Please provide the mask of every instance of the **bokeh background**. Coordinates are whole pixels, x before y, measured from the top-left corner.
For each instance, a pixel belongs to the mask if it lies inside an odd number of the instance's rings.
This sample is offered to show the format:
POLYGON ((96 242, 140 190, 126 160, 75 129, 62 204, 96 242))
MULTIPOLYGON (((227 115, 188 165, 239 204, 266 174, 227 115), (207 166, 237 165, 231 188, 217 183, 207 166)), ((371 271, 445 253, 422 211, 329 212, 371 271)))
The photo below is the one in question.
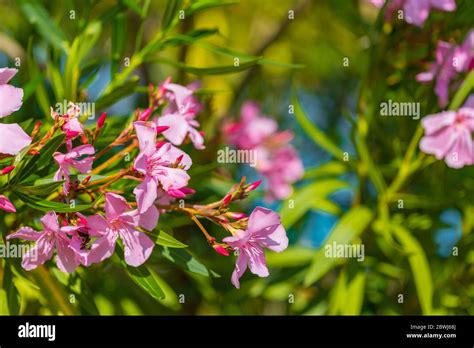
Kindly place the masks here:
MULTIPOLYGON (((422 115, 440 111, 431 87, 418 84, 414 76, 425 68, 422 62, 431 61, 438 38, 461 43, 474 19, 474 10, 470 1, 459 1, 456 13, 433 12, 422 30, 403 22, 385 23, 377 8, 367 1, 331 0, 300 0, 182 1, 177 8, 186 8, 185 16, 166 29, 166 9, 172 1, 16 1, 0 0, 0 66, 17 66, 20 71, 13 83, 25 89, 24 106, 9 120, 23 122, 33 119, 49 123, 49 107, 75 93, 62 72, 76 58, 80 73, 77 93, 84 101, 96 101, 96 112, 107 111, 111 137, 137 107, 147 107, 147 84, 158 84, 169 76, 182 85, 199 79, 202 88, 197 92, 206 107, 198 118, 206 135, 206 151, 188 149, 194 161, 190 186, 198 189, 195 201, 217 200, 243 174, 253 181, 260 178, 249 166, 216 164, 216 151, 224 145, 221 129, 222 121, 238 117, 242 103, 251 99, 260 102, 263 112, 277 120, 281 129, 291 129, 295 135, 293 142, 305 165, 305 177, 295 185, 295 193, 284 202, 265 202, 262 190, 240 206, 245 212, 260 204, 280 211, 291 241, 290 249, 280 254, 266 253, 271 276, 261 279, 247 273, 239 291, 229 283, 234 261, 213 253, 190 220, 170 213, 160 220, 160 227, 190 247, 186 250, 169 248, 155 253, 149 261, 167 298, 156 299, 134 283, 116 258, 65 276, 51 264, 29 273, 14 266, 14 284, 18 292, 18 314, 168 314, 230 315, 411 314, 474 314, 474 199, 474 168, 448 169, 442 161, 416 173, 399 192, 405 203, 402 210, 392 201, 387 207, 393 229, 404 228, 396 233, 380 217, 380 195, 364 168, 356 143, 362 136, 369 156, 387 182, 394 180, 418 123, 410 118, 382 118, 374 116, 381 101, 389 99, 421 102, 422 115), (321 254, 323 244, 334 240, 365 244, 365 262, 354 259, 330 261, 321 254), (63 47, 77 41, 85 48, 74 57, 63 47), (238 72, 231 68, 236 56, 249 67, 238 72), (337 158, 338 151, 347 152, 353 166, 337 158), (320 145, 327 140, 337 147, 332 153, 320 145), (165 44, 148 45, 163 36, 172 38, 165 44), (137 59, 143 47, 152 47, 150 53, 137 59), (125 69, 126 62, 132 63, 132 69, 125 69), (290 104, 297 110, 289 113, 290 104)), ((1 215, 3 234, 22 219, 22 212, 14 216, 1 215)), ((1 314, 12 314, 8 291, 5 287, 0 294, 1 314)), ((209 226, 219 238, 225 235, 209 226)))

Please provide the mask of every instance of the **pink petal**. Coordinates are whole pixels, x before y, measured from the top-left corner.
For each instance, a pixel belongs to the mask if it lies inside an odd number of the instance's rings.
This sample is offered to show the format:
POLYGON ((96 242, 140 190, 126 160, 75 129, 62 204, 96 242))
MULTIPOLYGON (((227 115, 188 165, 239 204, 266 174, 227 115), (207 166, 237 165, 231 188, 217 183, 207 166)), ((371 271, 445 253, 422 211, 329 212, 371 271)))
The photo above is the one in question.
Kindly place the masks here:
POLYGON ((266 263, 265 256, 263 248, 255 247, 250 248, 244 248, 240 250, 240 253, 245 253, 247 256, 248 264, 249 268, 252 273, 257 275, 260 277, 268 277, 269 273, 266 263))
POLYGON ((105 209, 107 220, 111 221, 117 218, 126 211, 130 209, 130 206, 125 199, 121 196, 117 194, 111 193, 105 193, 105 209))
POLYGON ((7 68, 0 68, 0 85, 2 85, 6 84, 15 76, 18 71, 17 69, 7 68))
POLYGON ((133 191, 136 196, 137 203, 139 212, 142 213, 146 212, 154 203, 154 202, 157 197, 157 185, 156 181, 152 178, 147 175, 145 178, 133 191))
POLYGON ((444 128, 453 124, 456 118, 456 112, 452 111, 442 112, 437 114, 425 116, 421 121, 426 135, 430 135, 435 133, 443 128, 444 128))
POLYGON ((157 134, 156 129, 156 124, 149 122, 142 121, 134 122, 134 127, 138 138, 140 151, 147 154, 151 154, 155 151, 157 134))
POLYGON ((232 284, 238 289, 240 288, 240 284, 239 280, 245 272, 247 268, 247 256, 244 252, 240 252, 237 258, 235 268, 232 274, 231 279, 232 284))
POLYGON ((99 263, 108 258, 114 253, 115 245, 118 234, 116 233, 111 233, 99 238, 94 241, 89 252, 87 253, 85 263, 86 266, 89 266, 94 263, 99 263))
POLYGON ((159 126, 168 126, 169 128, 163 132, 164 137, 168 140, 175 145, 181 145, 186 137, 189 127, 185 118, 180 114, 177 113, 173 114, 169 114, 158 118, 157 122, 159 126))
POLYGON ((23 149, 31 144, 31 139, 23 130, 18 124, 0 124, 0 135, 1 133, 0 142, 0 153, 4 154, 15 155, 19 153, 23 149))
POLYGON ((30 270, 34 269, 38 266, 45 263, 47 260, 51 259, 53 253, 54 247, 54 240, 50 236, 50 235, 45 233, 40 236, 37 241, 36 245, 32 248, 28 250, 26 254, 23 255, 22 263, 22 267, 26 270, 30 270))
POLYGON ((75 254, 74 250, 69 247, 69 243, 67 241, 60 238, 56 238, 56 245, 57 253, 56 262, 58 267, 62 272, 66 273, 70 273, 74 272, 79 264, 75 254))
POLYGON ((251 235, 253 239, 258 241, 258 243, 276 252, 280 252, 286 249, 288 245, 288 239, 285 230, 281 224, 280 217, 279 215, 271 210, 261 207, 256 207, 251 214, 249 218, 247 230, 251 235))
POLYGON ((160 214, 156 206, 152 205, 149 209, 147 209, 144 213, 138 214, 138 225, 143 228, 147 230, 152 231, 156 226, 157 225, 160 214))
POLYGON ((58 222, 57 216, 55 212, 51 211, 52 212, 49 212, 45 215, 40 220, 44 227, 45 232, 46 231, 53 232, 58 232, 60 228, 58 222))
POLYGON ((22 227, 14 233, 11 234, 6 237, 7 241, 13 238, 19 238, 25 240, 33 241, 37 241, 43 233, 36 231, 33 229, 29 227, 22 227))
POLYGON ((430 10, 430 0, 406 0, 404 7, 406 22, 416 25, 421 27, 427 18, 429 14, 430 10))
POLYGON ((120 230, 119 233, 124 244, 124 256, 126 263, 132 266, 137 267, 144 263, 148 259, 151 254, 154 247, 153 241, 144 233, 137 231, 133 229, 129 229, 125 230, 120 230))
POLYGON ((9 85, 0 85, 0 118, 7 116, 16 111, 20 109, 22 105, 23 94, 23 90, 9 85))
POLYGON ((473 141, 472 139, 471 132, 466 128, 459 130, 455 141, 452 147, 446 155, 445 161, 448 166, 452 168, 461 168, 466 165, 471 165, 474 161, 473 141))
POLYGON ((447 11, 454 11, 456 8, 456 4, 455 0, 430 0, 432 6, 440 10, 447 11))
POLYGON ((89 229, 89 233, 90 235, 95 237, 100 236, 107 234, 109 229, 109 225, 107 221, 102 215, 93 215, 86 218, 87 222, 87 225, 89 229))

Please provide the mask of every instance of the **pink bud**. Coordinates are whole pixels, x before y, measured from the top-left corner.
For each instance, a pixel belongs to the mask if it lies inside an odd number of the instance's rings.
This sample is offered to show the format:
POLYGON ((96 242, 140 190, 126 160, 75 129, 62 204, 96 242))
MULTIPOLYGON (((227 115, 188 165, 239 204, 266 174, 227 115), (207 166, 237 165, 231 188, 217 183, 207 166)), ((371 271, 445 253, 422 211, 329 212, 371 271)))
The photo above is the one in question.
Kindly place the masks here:
POLYGON ((107 117, 106 112, 103 112, 99 118, 97 124, 97 128, 99 129, 103 128, 103 127, 105 123, 106 117, 107 117))
POLYGON ((222 205, 227 206, 232 200, 232 196, 231 194, 227 194, 224 198, 222 204, 222 205))
POLYGON ((258 180, 260 181, 257 181, 246 186, 248 187, 245 188, 245 192, 250 192, 254 190, 261 184, 262 180, 258 180))
POLYGON ((17 211, 16 210, 14 206, 5 196, 1 195, 0 196, 0 209, 13 213, 17 211))
POLYGON ((247 214, 246 214, 242 212, 229 212, 225 215, 235 220, 239 220, 247 217, 247 214))
POLYGON ((167 143, 168 142, 162 141, 158 141, 156 144, 156 148, 157 150, 161 148, 161 147, 167 143))
POLYGON ((14 170, 15 166, 8 166, 4 168, 0 171, 0 175, 5 175, 9 173, 13 170, 14 170))
POLYGON ((150 108, 145 109, 141 114, 140 113, 139 120, 143 121, 147 121, 150 116, 152 112, 152 109, 150 108))
POLYGON ((157 125, 156 130, 158 134, 162 133, 170 128, 169 126, 158 126, 157 125))
POLYGON ((219 244, 214 244, 213 247, 215 251, 224 256, 229 256, 229 252, 221 245, 219 244))

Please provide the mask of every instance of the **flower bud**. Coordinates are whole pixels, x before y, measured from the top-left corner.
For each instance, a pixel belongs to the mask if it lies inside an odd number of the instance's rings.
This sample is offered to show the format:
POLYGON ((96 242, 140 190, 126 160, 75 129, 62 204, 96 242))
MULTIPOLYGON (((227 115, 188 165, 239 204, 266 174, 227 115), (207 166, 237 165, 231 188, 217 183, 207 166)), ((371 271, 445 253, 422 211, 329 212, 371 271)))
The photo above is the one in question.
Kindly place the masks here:
POLYGON ((5 175, 9 173, 16 168, 14 167, 16 166, 8 166, 4 168, 0 171, 0 176, 5 175))
POLYGON ((224 256, 229 256, 229 252, 221 245, 219 244, 215 244, 211 247, 213 247, 215 251, 224 256))
POLYGON ((99 129, 103 128, 107 116, 106 112, 103 112, 99 118, 97 124, 97 129, 99 129))
POLYGON ((245 187, 245 191, 246 193, 250 192, 254 190, 261 184, 262 180, 258 180, 260 181, 257 181, 248 185, 245 187))

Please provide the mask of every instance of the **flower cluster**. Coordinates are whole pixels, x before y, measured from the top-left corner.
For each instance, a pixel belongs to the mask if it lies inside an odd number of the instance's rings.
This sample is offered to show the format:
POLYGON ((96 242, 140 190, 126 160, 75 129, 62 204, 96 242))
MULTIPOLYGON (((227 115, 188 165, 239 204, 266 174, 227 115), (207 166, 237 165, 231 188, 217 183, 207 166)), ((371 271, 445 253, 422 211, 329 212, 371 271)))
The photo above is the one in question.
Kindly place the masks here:
MULTIPOLYGON (((137 110, 132 121, 119 135, 116 139, 103 149, 96 151, 95 144, 106 121, 106 114, 101 115, 94 130, 88 129, 81 123, 81 111, 77 105, 70 103, 67 111, 62 115, 52 110, 53 125, 42 138, 36 139, 40 132, 40 124, 36 125, 31 138, 20 129, 16 134, 17 140, 25 140, 14 149, 6 147, 12 145, 2 138, 1 151, 12 156, 35 140, 28 150, 33 154, 41 153, 43 147, 57 133, 64 134, 63 150, 53 153, 53 159, 58 168, 52 180, 64 182, 61 192, 53 197, 67 202, 83 194, 89 195, 94 202, 94 214, 49 212, 41 218, 42 231, 37 231, 29 227, 22 227, 6 237, 34 242, 34 247, 23 257, 22 266, 27 270, 33 269, 49 260, 56 254, 56 264, 62 272, 74 272, 79 265, 89 266, 103 261, 112 256, 119 238, 126 264, 136 267, 142 265, 152 254, 155 244, 151 238, 161 215, 171 211, 180 212, 190 217, 203 233, 210 246, 221 255, 229 256, 231 252, 238 252, 236 268, 232 276, 232 282, 236 287, 240 286, 239 279, 248 266, 251 272, 262 277, 269 275, 265 262, 264 248, 279 252, 287 248, 288 240, 277 213, 259 206, 249 215, 229 209, 232 202, 245 199, 260 183, 246 184, 245 177, 237 184, 219 201, 205 205, 176 203, 177 199, 183 199, 196 192, 188 186, 190 178, 188 171, 192 165, 192 158, 177 146, 191 142, 197 150, 205 149, 204 139, 195 116, 203 109, 194 94, 195 85, 183 86, 172 83, 169 78, 157 88, 150 86, 149 107, 144 110, 137 110), (125 152, 137 153, 131 166, 120 170, 114 174, 95 180, 88 173, 99 174, 125 152), (219 242, 207 231, 199 219, 206 219, 219 225, 231 235, 219 242), (130 193, 109 189, 111 185, 120 180, 130 180, 137 183, 130 193), (119 146, 127 147, 97 166, 94 162, 119 146), (87 175, 82 181, 78 181, 78 172, 87 175), (135 198, 133 203, 126 199, 132 192, 135 198)), ((252 144, 261 146, 265 143, 267 154, 262 158, 263 170, 275 185, 280 185, 276 192, 277 197, 288 193, 290 183, 300 176, 302 167, 294 151, 287 143, 290 137, 283 137, 281 133, 272 137, 268 134, 256 143, 250 134, 252 144), (292 173, 279 168, 280 178, 270 175, 270 161, 284 161, 293 164, 292 173)), ((22 90, 10 86, 2 85, 0 102, 2 116, 19 109, 21 105, 22 90), (8 99, 12 104, 3 104, 3 99, 8 99)), ((12 204, 5 196, 0 196, 1 207, 10 212, 16 211, 12 204)), ((0 79, 4 84, 13 76, 11 71, 2 69, 0 79)), ((260 118, 256 109, 251 109, 252 117, 260 118)), ((6 174, 15 168, 6 167, 1 173, 6 174)), ((276 131, 276 124, 272 123, 272 129, 276 131)))
POLYGON ((259 105, 254 102, 247 102, 242 106, 239 123, 228 123, 224 125, 224 134, 228 143, 242 150, 254 150, 257 155, 257 159, 256 170, 266 179, 267 185, 267 200, 283 199, 287 198, 292 192, 292 184, 303 177, 304 170, 303 165, 296 151, 290 143, 293 137, 293 133, 289 131, 278 132, 278 126, 275 120, 262 115, 259 105))

